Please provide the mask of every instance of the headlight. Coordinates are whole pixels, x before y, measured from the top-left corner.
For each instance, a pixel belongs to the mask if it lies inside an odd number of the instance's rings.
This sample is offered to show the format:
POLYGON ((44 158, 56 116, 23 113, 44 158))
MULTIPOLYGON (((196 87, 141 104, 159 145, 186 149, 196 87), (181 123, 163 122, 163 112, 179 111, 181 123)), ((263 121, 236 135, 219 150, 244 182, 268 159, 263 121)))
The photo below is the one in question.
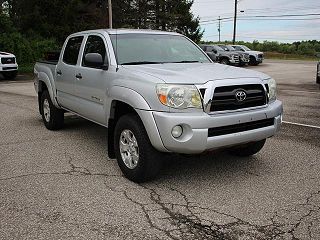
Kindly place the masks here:
POLYGON ((269 92, 269 101, 272 102, 276 100, 277 90, 276 81, 274 79, 270 79, 268 82, 269 92))
POLYGON ((198 90, 195 86, 191 85, 176 85, 158 84, 156 88, 156 91, 159 99, 162 104, 167 106, 170 107, 179 109, 194 108, 202 108, 202 102, 201 97, 198 90))

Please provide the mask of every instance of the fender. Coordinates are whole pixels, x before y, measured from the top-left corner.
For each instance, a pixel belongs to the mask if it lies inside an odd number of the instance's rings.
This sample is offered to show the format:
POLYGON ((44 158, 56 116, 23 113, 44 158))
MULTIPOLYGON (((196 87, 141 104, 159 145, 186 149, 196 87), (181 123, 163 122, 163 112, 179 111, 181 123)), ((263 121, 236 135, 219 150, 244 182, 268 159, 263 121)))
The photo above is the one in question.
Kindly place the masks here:
MULTIPOLYGON (((117 86, 113 86, 108 93, 110 99, 120 101, 125 103, 129 105, 135 109, 141 120, 145 128, 150 140, 151 144, 158 150, 164 152, 168 152, 168 150, 164 147, 158 128, 154 119, 152 110, 147 102, 140 94, 133 90, 125 87, 117 86)), ((107 111, 109 108, 112 112, 113 110, 111 105, 112 101, 110 101, 106 107, 107 111)), ((107 123, 109 122, 109 118, 112 117, 110 112, 107 123)), ((107 127, 112 128, 112 125, 107 127)))
MULTIPOLYGON (((38 93, 42 91, 42 84, 44 84, 46 85, 52 102, 55 106, 56 107, 60 109, 60 107, 56 100, 55 88, 56 87, 52 85, 50 80, 47 74, 48 73, 43 72, 39 72, 38 75, 39 85, 38 89, 38 93)), ((53 76, 51 76, 52 78, 53 80, 53 76)))
MULTIPOLYGON (((107 93, 109 99, 117 100, 126 103, 135 109, 144 110, 148 111, 152 110, 148 103, 147 102, 140 94, 133 90, 132 89, 120 86, 113 86, 107 93)), ((106 109, 110 109, 111 102, 107 104, 106 109)))

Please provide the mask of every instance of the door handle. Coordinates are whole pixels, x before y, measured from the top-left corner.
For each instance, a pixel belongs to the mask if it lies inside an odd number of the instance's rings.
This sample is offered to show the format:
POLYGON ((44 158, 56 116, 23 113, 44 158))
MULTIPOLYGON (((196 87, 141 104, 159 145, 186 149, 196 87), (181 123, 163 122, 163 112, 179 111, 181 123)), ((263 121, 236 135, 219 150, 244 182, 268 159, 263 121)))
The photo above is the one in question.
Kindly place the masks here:
POLYGON ((57 72, 57 75, 62 75, 62 71, 61 70, 57 70, 56 74, 57 72))
POLYGON ((76 76, 77 79, 82 79, 82 77, 81 73, 78 73, 76 76))

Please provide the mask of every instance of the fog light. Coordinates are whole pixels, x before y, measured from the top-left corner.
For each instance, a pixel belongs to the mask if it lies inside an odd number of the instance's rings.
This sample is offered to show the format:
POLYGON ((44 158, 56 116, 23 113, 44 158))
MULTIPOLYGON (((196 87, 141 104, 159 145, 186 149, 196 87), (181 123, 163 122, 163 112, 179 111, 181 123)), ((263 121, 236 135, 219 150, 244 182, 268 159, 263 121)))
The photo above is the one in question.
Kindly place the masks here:
POLYGON ((183 129, 180 125, 176 125, 178 126, 173 127, 172 131, 172 135, 174 138, 178 138, 182 135, 183 131, 183 129))

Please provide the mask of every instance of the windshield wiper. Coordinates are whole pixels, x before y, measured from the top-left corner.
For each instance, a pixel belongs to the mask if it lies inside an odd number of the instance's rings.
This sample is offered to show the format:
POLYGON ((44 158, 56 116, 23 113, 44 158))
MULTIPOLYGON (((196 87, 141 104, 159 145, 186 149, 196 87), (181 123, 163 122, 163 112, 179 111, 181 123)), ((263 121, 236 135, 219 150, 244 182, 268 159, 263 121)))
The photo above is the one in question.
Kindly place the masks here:
POLYGON ((170 62, 173 63, 202 63, 202 62, 194 60, 192 61, 184 61, 170 62))
POLYGON ((151 64, 162 64, 162 62, 145 61, 138 61, 136 62, 128 62, 120 64, 122 65, 136 65, 151 64))

